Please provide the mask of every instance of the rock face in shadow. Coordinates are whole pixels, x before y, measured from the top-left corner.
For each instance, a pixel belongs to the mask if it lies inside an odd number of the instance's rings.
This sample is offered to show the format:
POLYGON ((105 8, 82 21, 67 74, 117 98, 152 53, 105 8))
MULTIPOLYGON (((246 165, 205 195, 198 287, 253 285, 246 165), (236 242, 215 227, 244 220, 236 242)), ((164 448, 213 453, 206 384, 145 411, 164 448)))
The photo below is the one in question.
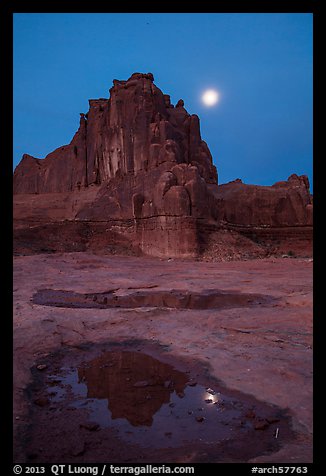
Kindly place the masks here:
MULTIPOLYGON (((60 147, 40 160, 25 153, 14 173, 14 207, 15 227, 19 229, 19 240, 27 242, 23 230, 33 224, 35 237, 38 233, 38 226, 42 226, 41 235, 46 234, 45 225, 62 222, 66 220, 74 223, 85 222, 92 228, 92 224, 105 223, 107 232, 119 235, 146 254, 181 257, 198 256, 207 245, 207 237, 222 227, 246 233, 254 227, 312 227, 312 201, 307 177, 292 175, 288 181, 265 187, 246 185, 240 181, 218 186, 216 169, 207 145, 201 138, 198 116, 187 112, 181 98, 174 107, 169 98, 154 83, 152 74, 134 73, 127 81, 114 80, 109 99, 91 99, 89 112, 80 114, 80 125, 70 144, 60 147)), ((74 233, 74 243, 79 241, 78 234, 74 233)))
POLYGON ((212 190, 217 201, 218 219, 227 223, 242 226, 260 226, 279 227, 307 225, 312 225, 312 199, 309 188, 309 182, 307 176, 299 176, 293 173, 286 181, 278 182, 271 186, 261 186, 244 184, 240 179, 217 187, 212 190))

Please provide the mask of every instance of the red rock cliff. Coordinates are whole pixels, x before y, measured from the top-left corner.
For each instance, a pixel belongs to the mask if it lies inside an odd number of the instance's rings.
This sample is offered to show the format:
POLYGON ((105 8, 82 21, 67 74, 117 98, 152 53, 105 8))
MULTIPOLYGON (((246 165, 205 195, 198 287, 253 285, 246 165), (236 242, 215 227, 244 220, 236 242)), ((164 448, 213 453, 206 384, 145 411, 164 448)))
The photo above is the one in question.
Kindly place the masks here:
MULTIPOLYGON (((42 249, 48 232, 51 238, 57 226, 57 242, 54 249, 64 250, 68 246, 61 241, 64 229, 70 237, 75 229, 74 244, 91 243, 83 235, 97 232, 106 242, 122 239, 148 255, 181 257, 198 256, 219 239, 219 230, 236 231, 262 243, 269 241, 312 241, 312 201, 307 177, 293 174, 288 180, 269 186, 246 185, 240 180, 217 186, 217 174, 209 149, 201 138, 198 116, 188 114, 181 99, 173 107, 168 96, 153 84, 153 74, 134 73, 127 81, 114 80, 109 99, 89 100, 90 108, 87 114, 81 114, 79 128, 69 145, 61 146, 41 160, 26 154, 14 172, 14 212, 17 241, 28 247, 38 240, 42 249), (106 232, 98 232, 102 223, 106 232), (46 231, 49 224, 52 232, 46 231)), ((228 239, 223 237, 221 248, 228 249, 228 239)))
POLYGON ((312 225, 312 198, 309 185, 308 177, 304 175, 300 176, 293 174, 285 181, 278 182, 271 186, 262 186, 245 184, 239 179, 216 187, 212 187, 212 192, 216 200, 217 212, 217 219, 224 222, 241 226, 258 226, 281 227, 304 225, 312 225))
POLYGON ((89 101, 90 108, 87 114, 81 114, 79 129, 69 145, 60 147, 41 160, 25 154, 21 162, 17 167, 14 174, 14 194, 33 193, 64 192, 87 187, 92 184, 101 184, 113 178, 129 175, 136 175, 141 171, 151 170, 163 163, 171 165, 182 164, 190 164, 197 167, 199 174, 207 183, 217 183, 216 169, 212 163, 212 158, 206 143, 201 140, 198 116, 187 114, 183 101, 179 100, 175 107, 171 104, 169 96, 164 94, 153 84, 153 74, 134 73, 127 81, 114 80, 109 99, 98 99, 89 101))

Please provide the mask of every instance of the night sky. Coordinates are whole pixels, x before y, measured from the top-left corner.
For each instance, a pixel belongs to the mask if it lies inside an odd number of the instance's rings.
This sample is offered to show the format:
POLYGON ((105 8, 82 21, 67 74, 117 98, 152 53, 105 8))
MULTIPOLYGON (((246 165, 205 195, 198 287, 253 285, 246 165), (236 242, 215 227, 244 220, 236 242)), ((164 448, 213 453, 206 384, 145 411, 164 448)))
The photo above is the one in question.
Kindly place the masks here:
POLYGON ((153 73, 156 85, 166 94, 170 94, 173 105, 182 97, 189 114, 199 114, 202 138, 207 142, 218 170, 220 184, 240 177, 245 183, 267 185, 286 179, 291 173, 306 174, 312 183, 312 14, 232 13, 228 14, 212 13, 148 14, 138 13, 124 14, 110 13, 96 14, 16 13, 14 17, 14 167, 18 164, 24 152, 41 159, 56 148, 70 142, 79 125, 79 112, 88 112, 88 99, 106 97, 114 79, 127 79, 135 72, 153 73), (200 99, 205 89, 215 89, 220 95, 216 106, 206 107, 200 99))

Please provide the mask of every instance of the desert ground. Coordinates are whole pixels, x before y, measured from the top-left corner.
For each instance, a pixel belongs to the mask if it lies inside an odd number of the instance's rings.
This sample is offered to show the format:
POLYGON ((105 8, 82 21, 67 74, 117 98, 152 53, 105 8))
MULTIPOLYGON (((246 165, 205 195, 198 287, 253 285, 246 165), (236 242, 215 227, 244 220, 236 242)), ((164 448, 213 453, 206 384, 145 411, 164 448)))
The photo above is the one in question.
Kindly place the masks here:
POLYGON ((250 462, 305 463, 312 462, 312 259, 288 257, 219 262, 127 256, 108 256, 83 252, 14 256, 14 445, 16 462, 185 462, 250 462), (207 392, 201 406, 191 399, 199 398, 200 388, 207 392), (108 379, 108 397, 103 390, 101 380, 108 379), (112 394, 111 419, 105 413, 112 394), (81 382, 88 386, 87 395, 80 394, 81 382), (98 402, 103 414, 96 416, 93 410, 98 402), (72 381, 78 369, 79 382, 72 381), (105 368, 112 368, 111 373, 104 374, 105 368), (137 420, 142 408, 143 420, 137 420), (152 438, 153 427, 157 434, 152 438), (129 359, 129 364, 119 365, 129 359))

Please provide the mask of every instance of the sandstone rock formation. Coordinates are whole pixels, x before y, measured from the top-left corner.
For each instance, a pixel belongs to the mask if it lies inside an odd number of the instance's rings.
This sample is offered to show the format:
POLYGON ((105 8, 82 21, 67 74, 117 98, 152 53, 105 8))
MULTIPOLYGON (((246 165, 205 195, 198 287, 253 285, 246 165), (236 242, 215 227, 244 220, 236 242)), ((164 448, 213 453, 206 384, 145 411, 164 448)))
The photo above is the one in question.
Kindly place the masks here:
POLYGON ((229 224, 248 227, 257 226, 275 227, 286 226, 312 225, 312 200, 309 188, 309 182, 307 176, 299 176, 293 173, 286 181, 278 182, 271 186, 261 186, 244 184, 238 179, 211 189, 217 201, 217 216, 219 221, 224 221, 229 224))
POLYGON ((207 237, 222 227, 237 230, 246 234, 256 228, 312 227, 312 204, 307 177, 292 175, 287 182, 280 182, 270 187, 246 185, 239 181, 217 186, 217 172, 207 145, 201 138, 198 116, 188 114, 181 99, 173 106, 169 97, 154 85, 152 74, 135 73, 126 81, 114 80, 109 99, 89 100, 90 107, 87 114, 81 113, 79 127, 70 144, 60 147, 41 160, 25 154, 14 172, 14 218, 19 237, 27 243, 26 226, 33 224, 35 236, 39 233, 43 238, 50 223, 53 237, 53 223, 59 223, 62 229, 62 220, 69 220, 69 228, 77 243, 81 241, 76 225, 81 222, 94 230, 101 222, 107 235, 121 236, 135 247, 146 253, 161 256, 198 256, 207 244, 207 237))
POLYGON ((175 107, 171 104, 169 96, 164 94, 154 85, 152 74, 135 73, 126 81, 114 80, 109 99, 89 100, 90 109, 87 114, 80 113, 80 126, 70 144, 57 149, 42 160, 36 159, 26 154, 14 174, 14 193, 42 193, 71 191, 94 184, 98 185, 114 178, 130 175, 136 176, 141 171, 145 172, 164 164, 169 164, 168 169, 178 164, 194 165, 207 182, 216 183, 217 177, 216 170, 212 163, 212 158, 206 143, 201 140, 198 117, 187 113, 181 99, 175 107))
MULTIPOLYGON (((271 186, 262 186, 245 184, 239 179, 214 187, 209 186, 209 190, 214 195, 216 210, 216 219, 222 229, 235 232, 242 235, 240 242, 238 237, 230 236, 228 240, 229 246, 232 250, 232 242, 236 241, 238 250, 232 252, 233 256, 242 257, 247 253, 241 253, 241 248, 252 249, 253 243, 262 245, 262 249, 253 250, 253 255, 262 256, 277 252, 282 255, 289 253, 293 255, 312 256, 313 206, 313 201, 307 176, 293 174, 285 181, 278 182, 271 186), (242 243, 244 237, 250 238, 251 243, 242 243)), ((210 243, 215 252, 223 247, 220 234, 215 234, 214 238, 206 234, 203 240, 204 248, 210 243)))

